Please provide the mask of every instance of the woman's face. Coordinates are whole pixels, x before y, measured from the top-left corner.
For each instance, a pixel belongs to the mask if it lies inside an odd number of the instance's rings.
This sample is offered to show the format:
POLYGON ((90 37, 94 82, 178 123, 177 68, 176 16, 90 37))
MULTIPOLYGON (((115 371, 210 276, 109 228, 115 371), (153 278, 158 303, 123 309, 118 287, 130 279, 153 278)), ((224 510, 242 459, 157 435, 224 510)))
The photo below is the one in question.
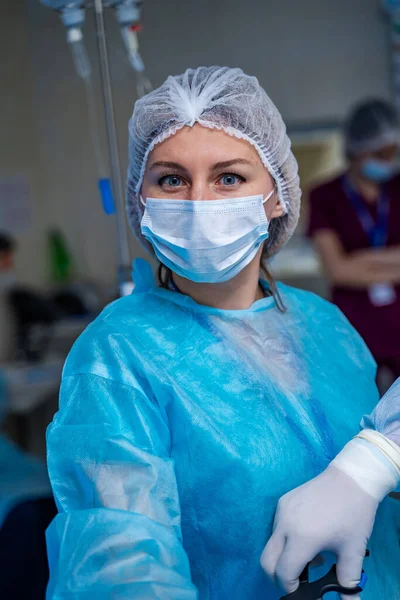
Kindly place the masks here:
MULTIPOLYGON (((177 133, 155 147, 149 156, 141 191, 143 198, 160 198, 199 201, 215 200, 250 196, 262 194, 265 198, 274 188, 274 182, 262 163, 256 150, 247 141, 238 139, 218 130, 211 130, 196 123, 192 128, 185 127, 177 133)), ((266 215, 269 220, 282 216, 283 212, 276 193, 265 204, 266 215)))

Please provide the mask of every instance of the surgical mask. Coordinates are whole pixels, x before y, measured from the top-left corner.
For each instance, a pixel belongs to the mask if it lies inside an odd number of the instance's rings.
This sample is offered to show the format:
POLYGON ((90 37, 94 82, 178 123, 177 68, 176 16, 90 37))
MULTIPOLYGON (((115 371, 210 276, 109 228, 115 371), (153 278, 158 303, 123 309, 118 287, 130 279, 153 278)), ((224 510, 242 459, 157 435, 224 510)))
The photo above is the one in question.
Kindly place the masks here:
POLYGON ((254 258, 263 242, 268 238, 269 222, 265 214, 264 204, 273 195, 273 191, 265 198, 261 195, 213 201, 195 201, 156 199, 148 198, 145 207, 145 211, 141 224, 142 233, 152 245, 159 260, 177 274, 183 277, 196 282, 218 283, 230 280, 243 270, 254 258))
POLYGON ((363 162, 361 167, 363 175, 368 179, 375 182, 379 183, 383 183, 389 181, 395 174, 397 170, 397 165, 396 163, 375 159, 368 159, 363 162))

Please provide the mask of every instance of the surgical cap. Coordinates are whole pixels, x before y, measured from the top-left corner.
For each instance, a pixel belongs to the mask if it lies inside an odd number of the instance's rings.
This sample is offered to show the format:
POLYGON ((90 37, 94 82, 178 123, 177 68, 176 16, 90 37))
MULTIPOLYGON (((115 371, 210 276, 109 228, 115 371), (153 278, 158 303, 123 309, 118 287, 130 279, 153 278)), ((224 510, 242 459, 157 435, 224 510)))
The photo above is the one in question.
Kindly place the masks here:
POLYGON ((382 148, 387 145, 400 144, 400 136, 398 116, 394 107, 390 104, 381 100, 370 100, 357 106, 350 115, 345 127, 345 137, 346 151, 349 156, 356 156, 365 152, 373 152, 382 148))
POLYGON ((246 140, 256 149, 262 162, 275 181, 279 198, 285 211, 283 216, 272 221, 270 228, 270 236, 264 247, 265 256, 271 256, 291 237, 299 218, 301 192, 299 185, 298 169, 284 123, 280 114, 255 77, 247 76, 240 68, 216 67, 202 67, 194 69, 189 69, 182 75, 169 77, 163 85, 137 101, 129 125, 129 161, 127 185, 127 210, 131 227, 141 243, 152 253, 152 248, 142 235, 140 225, 144 209, 140 201, 140 191, 149 154, 155 146, 175 134, 185 126, 191 127, 196 123, 208 128, 221 130, 234 137, 246 140))

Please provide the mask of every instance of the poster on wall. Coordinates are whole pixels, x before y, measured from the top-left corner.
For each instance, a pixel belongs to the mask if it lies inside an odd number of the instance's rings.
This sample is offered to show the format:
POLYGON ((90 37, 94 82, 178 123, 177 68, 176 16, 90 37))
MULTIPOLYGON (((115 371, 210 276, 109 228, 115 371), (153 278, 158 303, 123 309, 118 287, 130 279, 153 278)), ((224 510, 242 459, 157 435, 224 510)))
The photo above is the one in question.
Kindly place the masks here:
POLYGON ((0 176, 0 230, 2 230, 16 235, 27 232, 32 224, 32 196, 29 178, 24 174, 20 174, 9 176, 0 176))

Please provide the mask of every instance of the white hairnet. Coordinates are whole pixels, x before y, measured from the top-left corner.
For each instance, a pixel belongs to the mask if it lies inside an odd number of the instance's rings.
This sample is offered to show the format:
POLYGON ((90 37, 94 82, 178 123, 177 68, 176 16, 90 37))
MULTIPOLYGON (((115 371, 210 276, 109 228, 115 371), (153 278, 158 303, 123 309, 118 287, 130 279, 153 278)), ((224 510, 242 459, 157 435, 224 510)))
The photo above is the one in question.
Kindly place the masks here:
POLYGON ((165 140, 185 126, 192 127, 196 122, 205 127, 219 129, 234 137, 246 140, 255 147, 264 165, 276 182, 278 194, 286 214, 280 218, 272 221, 270 228, 270 236, 264 247, 266 256, 271 256, 290 238, 298 222, 301 193, 299 183, 297 163, 291 151, 291 146, 284 123, 278 110, 254 77, 246 76, 240 68, 214 67, 202 67, 195 69, 189 69, 182 75, 169 77, 163 85, 137 101, 129 125, 129 161, 127 185, 127 208, 129 220, 134 232, 145 247, 152 252, 150 245, 141 234, 140 223, 144 211, 139 196, 148 157, 155 145, 165 140))
POLYGON ((390 103, 380 100, 369 100, 357 106, 351 113, 345 126, 345 140, 347 155, 354 156, 366 152, 373 152, 382 148, 387 145, 400 144, 400 136, 398 116, 395 109, 390 103))

